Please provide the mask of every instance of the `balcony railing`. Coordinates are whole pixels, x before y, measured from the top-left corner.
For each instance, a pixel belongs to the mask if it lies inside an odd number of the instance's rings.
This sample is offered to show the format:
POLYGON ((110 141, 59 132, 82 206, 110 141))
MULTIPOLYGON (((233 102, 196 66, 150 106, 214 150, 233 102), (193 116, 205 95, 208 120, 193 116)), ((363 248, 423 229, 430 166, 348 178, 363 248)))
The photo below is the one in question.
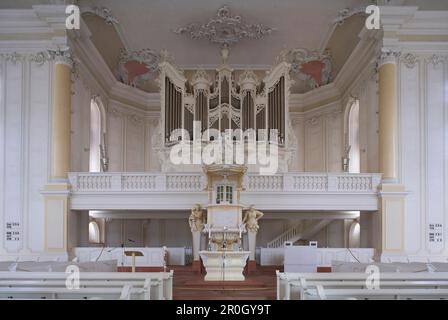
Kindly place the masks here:
MULTIPOLYGON (((69 178, 73 192, 79 193, 116 192, 203 192, 206 186, 206 177, 200 173, 177 173, 173 174, 151 173, 70 173, 69 178)), ((378 186, 381 182, 381 174, 374 173, 358 174, 336 173, 287 173, 285 174, 271 175, 247 174, 244 181, 245 191, 250 192, 282 192, 305 193, 376 193, 378 186)))

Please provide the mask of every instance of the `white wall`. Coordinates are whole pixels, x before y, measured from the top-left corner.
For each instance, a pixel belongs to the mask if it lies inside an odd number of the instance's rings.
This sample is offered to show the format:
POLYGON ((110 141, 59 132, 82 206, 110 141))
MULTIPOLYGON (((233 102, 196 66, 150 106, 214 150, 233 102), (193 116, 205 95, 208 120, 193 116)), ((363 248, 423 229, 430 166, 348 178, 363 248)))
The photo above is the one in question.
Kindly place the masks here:
POLYGON ((90 105, 93 94, 91 89, 87 86, 81 77, 79 77, 72 83, 72 93, 73 91, 72 102, 71 129, 71 171, 76 172, 89 172, 89 159, 90 137, 90 105))
POLYGON ((295 145, 294 146, 295 149, 293 153, 289 167, 289 171, 294 172, 305 172, 305 121, 302 115, 298 117, 292 117, 291 122, 292 128, 292 132, 294 140, 295 145))
POLYGON ((259 224, 260 228, 257 234, 257 244, 256 242, 257 247, 266 247, 267 243, 271 241, 278 236, 287 230, 295 223, 292 221, 288 223, 288 220, 282 219, 264 219, 266 220, 260 219, 259 224))
POLYGON ((341 110, 340 103, 336 103, 325 107, 306 115, 305 120, 305 135, 304 139, 305 149, 305 171, 316 172, 340 172, 342 166, 341 162, 343 147, 342 143, 343 139, 343 118, 341 110))
POLYGON ((52 63, 46 61, 41 65, 30 61, 31 55, 24 55, 16 62, 10 60, 0 56, 0 229, 0 254, 8 255, 41 253, 44 249, 44 204, 40 191, 48 181, 50 161, 49 156, 49 146, 52 82, 52 63), (6 223, 17 222, 20 241, 6 241, 6 223))
POLYGON ((342 166, 341 160, 343 153, 343 120, 342 105, 340 101, 321 106, 310 111, 300 112, 295 112, 290 114, 292 128, 292 132, 295 136, 294 146, 294 152, 289 167, 289 171, 310 172, 342 172, 342 166))
POLYGON ((359 104, 359 130, 360 152, 360 172, 371 173, 377 173, 379 169, 378 166, 378 158, 379 121, 378 114, 379 107, 378 100, 378 94, 377 75, 375 74, 364 81, 363 85, 360 89, 358 94, 359 104))
POLYGON ((110 165, 110 172, 135 172, 156 171, 160 170, 157 154, 154 149, 152 136, 156 134, 156 130, 157 118, 150 118, 144 111, 134 110, 130 107, 115 101, 111 101, 109 107, 107 116, 108 126, 108 131, 107 135, 110 165))
POLYGON ((345 238, 346 237, 345 222, 344 220, 335 220, 330 223, 314 236, 313 239, 318 242, 318 248, 342 248, 346 247, 345 238))
POLYGON ((106 227, 106 246, 111 247, 120 247, 122 243, 129 247, 160 247, 164 246, 171 247, 191 247, 192 237, 187 219, 110 219, 105 223, 106 227), (128 241, 130 239, 136 242, 128 241))
MULTIPOLYGON (((348 231, 345 224, 349 225, 354 221, 351 219, 343 220, 342 218, 337 220, 333 221, 326 226, 320 231, 307 240, 318 241, 318 246, 322 248, 344 248, 347 244, 347 239, 348 231)), ((299 222, 298 220, 282 219, 261 219, 259 222, 260 228, 257 235, 257 247, 266 247, 268 242, 269 242, 299 222)))
POLYGON ((421 256, 448 255, 447 229, 448 223, 448 165, 448 61, 446 56, 435 64, 430 56, 420 55, 403 56, 398 66, 399 97, 399 155, 400 179, 409 193, 406 197, 405 238, 406 254, 410 256, 421 256), (441 234, 440 242, 429 242, 430 232, 437 232, 441 234), (430 230, 430 224, 441 224, 441 229, 433 231, 430 230))
MULTIPOLYGON (((68 221, 67 225, 68 229, 68 241, 67 246, 69 250, 75 247, 85 247, 89 246, 89 211, 71 211, 68 216, 68 221)), ((99 223, 100 227, 101 229, 101 225, 99 223)))

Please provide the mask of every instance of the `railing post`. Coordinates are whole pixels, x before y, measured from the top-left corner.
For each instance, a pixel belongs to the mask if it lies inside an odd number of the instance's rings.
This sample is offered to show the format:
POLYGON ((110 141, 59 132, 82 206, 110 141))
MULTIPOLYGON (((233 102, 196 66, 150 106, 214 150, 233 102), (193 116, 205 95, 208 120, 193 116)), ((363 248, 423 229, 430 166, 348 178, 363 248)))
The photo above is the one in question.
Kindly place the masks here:
POLYGON ((173 300, 173 271, 172 269, 169 273, 169 274, 166 287, 166 296, 165 298, 169 300, 173 300))
POLYGON ((69 182, 72 190, 76 190, 78 187, 78 174, 76 173, 69 173, 68 178, 69 178, 69 182))
POLYGON ((331 192, 338 191, 338 179, 337 175, 329 174, 327 174, 327 191, 331 192))
POLYGON ((372 174, 371 180, 372 182, 372 191, 377 191, 378 187, 379 186, 381 182, 382 176, 381 174, 372 174))
POLYGON ((164 175, 157 175, 155 179, 155 186, 157 191, 165 191, 167 186, 167 175, 163 174, 164 175))
POLYGON ((294 180, 293 176, 288 174, 284 174, 283 177, 283 191, 293 191, 294 187, 294 180))
POLYGON ((111 187, 112 191, 122 191, 123 188, 122 183, 122 174, 112 174, 111 179, 111 187))

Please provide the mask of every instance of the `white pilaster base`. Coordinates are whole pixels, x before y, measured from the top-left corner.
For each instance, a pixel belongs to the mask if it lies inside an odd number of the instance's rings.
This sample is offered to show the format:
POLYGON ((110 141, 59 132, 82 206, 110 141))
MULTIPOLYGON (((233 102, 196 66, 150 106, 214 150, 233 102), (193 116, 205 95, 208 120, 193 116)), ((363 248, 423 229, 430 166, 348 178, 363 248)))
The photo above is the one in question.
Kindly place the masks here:
POLYGON ((56 184, 46 185, 42 193, 44 197, 45 209, 44 238, 45 252, 52 254, 56 254, 67 255, 68 229, 67 225, 69 206, 69 184, 62 183, 56 184))
POLYGON ((381 261, 385 261, 392 260, 392 257, 403 256, 405 255, 405 197, 407 193, 403 185, 395 184, 385 184, 383 183, 380 189, 379 195, 380 195, 379 204, 381 219, 381 240, 380 253, 379 251, 381 261))

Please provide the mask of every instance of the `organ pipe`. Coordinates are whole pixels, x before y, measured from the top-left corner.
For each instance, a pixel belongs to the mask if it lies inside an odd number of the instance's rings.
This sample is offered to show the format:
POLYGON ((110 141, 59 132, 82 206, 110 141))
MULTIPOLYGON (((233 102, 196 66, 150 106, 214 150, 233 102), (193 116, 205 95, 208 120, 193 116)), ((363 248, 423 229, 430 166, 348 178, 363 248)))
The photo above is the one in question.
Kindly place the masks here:
POLYGON ((217 83, 209 79, 209 74, 203 70, 198 70, 194 75, 190 83, 180 72, 176 72, 172 66, 162 67, 164 78, 164 126, 165 142, 169 139, 171 132, 175 129, 185 128, 191 134, 193 130, 193 121, 200 121, 202 132, 209 128, 210 119, 216 119, 210 126, 215 129, 240 128, 244 130, 251 129, 269 129, 269 135, 272 128, 278 130, 278 137, 264 137, 277 140, 281 143, 285 143, 286 119, 286 104, 289 87, 288 77, 289 65, 285 63, 279 63, 260 83, 255 73, 251 71, 244 71, 239 78, 239 82, 233 81, 233 71, 228 68, 218 69, 217 83), (261 109, 257 114, 257 107, 261 109), (187 91, 187 87, 192 89, 187 91))

